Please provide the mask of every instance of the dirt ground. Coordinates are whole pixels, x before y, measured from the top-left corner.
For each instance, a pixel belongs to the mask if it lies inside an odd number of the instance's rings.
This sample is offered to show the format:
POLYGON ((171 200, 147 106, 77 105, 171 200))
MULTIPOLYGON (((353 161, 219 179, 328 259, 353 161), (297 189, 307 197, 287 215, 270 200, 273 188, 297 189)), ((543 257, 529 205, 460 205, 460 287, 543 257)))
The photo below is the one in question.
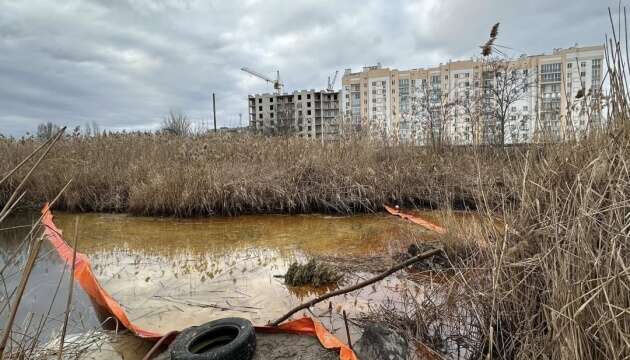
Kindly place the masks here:
POLYGON ((252 360, 283 360, 287 359, 306 360, 334 360, 339 359, 339 354, 335 351, 328 350, 322 347, 317 338, 306 335, 282 334, 257 334, 257 350, 252 360))

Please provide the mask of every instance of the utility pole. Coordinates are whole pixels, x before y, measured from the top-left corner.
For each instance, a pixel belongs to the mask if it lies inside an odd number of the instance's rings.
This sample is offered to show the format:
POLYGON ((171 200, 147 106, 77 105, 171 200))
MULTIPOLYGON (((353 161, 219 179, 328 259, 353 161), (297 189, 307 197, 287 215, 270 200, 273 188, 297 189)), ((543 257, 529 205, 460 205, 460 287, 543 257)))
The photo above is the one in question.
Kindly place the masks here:
POLYGON ((213 111, 214 129, 215 134, 217 131, 216 114, 216 106, 215 97, 215 93, 213 92, 212 97, 213 107, 213 111))
POLYGON ((242 113, 239 113, 239 128, 242 128, 242 113))

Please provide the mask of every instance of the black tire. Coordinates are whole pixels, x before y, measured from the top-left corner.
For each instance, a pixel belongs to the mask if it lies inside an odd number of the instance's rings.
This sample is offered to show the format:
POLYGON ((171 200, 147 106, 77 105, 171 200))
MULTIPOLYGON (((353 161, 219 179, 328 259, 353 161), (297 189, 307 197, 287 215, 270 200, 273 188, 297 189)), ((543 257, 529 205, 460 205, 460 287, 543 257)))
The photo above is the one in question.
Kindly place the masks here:
POLYGON ((254 355, 256 344, 255 331, 250 321, 240 318, 223 318, 198 326, 187 328, 178 335, 171 346, 171 360, 250 360, 254 355))

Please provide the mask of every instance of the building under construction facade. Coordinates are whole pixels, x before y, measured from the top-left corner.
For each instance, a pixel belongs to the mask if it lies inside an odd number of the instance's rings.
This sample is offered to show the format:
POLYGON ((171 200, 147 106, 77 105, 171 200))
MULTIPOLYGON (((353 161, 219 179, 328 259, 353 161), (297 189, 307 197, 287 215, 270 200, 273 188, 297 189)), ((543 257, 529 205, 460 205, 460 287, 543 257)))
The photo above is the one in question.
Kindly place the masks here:
POLYGON ((292 93, 274 94, 257 94, 248 96, 249 121, 250 129, 256 133, 267 135, 281 135, 290 134, 305 138, 318 139, 323 141, 336 140, 339 132, 338 124, 339 108, 339 92, 323 90, 299 90, 292 93))

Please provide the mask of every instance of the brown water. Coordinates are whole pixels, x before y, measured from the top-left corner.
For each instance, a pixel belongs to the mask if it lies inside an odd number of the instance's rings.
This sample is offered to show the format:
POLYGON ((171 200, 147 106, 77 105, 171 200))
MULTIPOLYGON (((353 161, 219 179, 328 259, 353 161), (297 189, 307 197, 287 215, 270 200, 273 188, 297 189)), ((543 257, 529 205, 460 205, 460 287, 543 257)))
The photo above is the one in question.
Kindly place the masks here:
MULTIPOLYGON (((245 216, 234 218, 222 218, 183 220, 132 217, 123 215, 80 214, 79 249, 90 257, 96 274, 106 289, 126 308, 132 320, 150 329, 161 331, 183 328, 226 316, 241 316, 261 325, 278 317, 313 293, 300 288, 292 289, 285 286, 283 280, 273 276, 284 274, 291 262, 315 255, 367 255, 386 251, 388 244, 413 228, 399 220, 385 215, 344 217, 316 216, 245 216)), ((357 300, 354 309, 365 310, 368 302, 389 296, 388 286, 396 284, 393 278, 381 285, 378 292, 368 289, 353 295, 357 300)), ((67 232, 73 228, 74 214, 60 214, 55 218, 59 227, 67 232)))
MULTIPOLYGON (((282 279, 274 276, 284 274, 291 262, 318 255, 365 256, 387 253, 392 243, 410 236, 421 237, 427 235, 422 229, 389 215, 373 215, 338 217, 317 215, 299 216, 245 216, 230 218, 186 219, 134 217, 117 214, 81 214, 55 213, 55 221, 68 242, 72 239, 75 218, 79 219, 78 249, 90 257, 94 271, 102 285, 125 308, 131 320, 147 329, 162 332, 200 324, 220 317, 235 316, 249 318, 254 324, 262 325, 282 315, 289 309, 327 289, 293 288, 285 286, 282 279)), ((345 339, 345 331, 341 331, 340 313, 343 308, 352 315, 387 299, 396 299, 398 291, 404 282, 393 276, 378 284, 332 300, 332 317, 326 303, 314 308, 309 315, 318 317, 340 337, 345 339)), ((45 247, 31 279, 18 317, 23 320, 46 313, 57 289, 63 266, 49 247, 45 247)), ((98 325, 98 321, 82 290, 76 289, 70 327, 75 332, 98 325)), ((0 231, 0 258, 5 264, 18 245, 24 230, 0 231)), ((68 286, 61 286, 50 315, 53 320, 44 332, 53 336, 62 316, 68 286)), ((7 277, 8 289, 16 286, 19 266, 10 264, 7 272, 15 274, 7 277)), ((345 284, 351 284, 369 274, 346 274, 345 284)), ((24 216, 12 220, 10 225, 29 224, 33 217, 24 216)), ((25 254, 21 253, 19 263, 23 263, 25 254)))

